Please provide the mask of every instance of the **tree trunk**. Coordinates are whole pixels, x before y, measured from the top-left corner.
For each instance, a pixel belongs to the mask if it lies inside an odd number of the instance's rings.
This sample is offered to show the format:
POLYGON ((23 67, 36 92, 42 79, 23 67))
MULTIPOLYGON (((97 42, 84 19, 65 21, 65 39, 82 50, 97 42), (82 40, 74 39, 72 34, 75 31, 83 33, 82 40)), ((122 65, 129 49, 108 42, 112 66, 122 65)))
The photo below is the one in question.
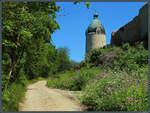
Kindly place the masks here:
POLYGON ((9 80, 11 77, 12 73, 14 69, 14 60, 15 59, 11 58, 10 66, 10 70, 8 76, 9 74, 9 80))

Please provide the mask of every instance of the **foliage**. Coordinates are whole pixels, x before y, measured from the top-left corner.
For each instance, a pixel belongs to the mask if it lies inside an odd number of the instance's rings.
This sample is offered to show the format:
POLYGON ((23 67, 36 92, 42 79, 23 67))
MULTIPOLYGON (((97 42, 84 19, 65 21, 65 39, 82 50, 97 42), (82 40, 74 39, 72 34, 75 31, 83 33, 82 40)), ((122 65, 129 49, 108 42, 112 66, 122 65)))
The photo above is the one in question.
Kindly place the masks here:
POLYGON ((69 49, 66 47, 62 47, 57 49, 58 59, 58 72, 65 71, 65 70, 69 70, 71 67, 71 65, 69 57, 69 49))
POLYGON ((78 70, 84 68, 82 67, 86 67, 87 63, 86 64, 85 60, 81 61, 81 62, 76 64, 74 68, 74 70, 78 70))
POLYGON ((16 83, 14 83, 10 85, 8 89, 3 90, 2 95, 2 111, 18 111, 19 102, 22 101, 23 98, 25 93, 26 89, 22 84, 16 83))
MULTIPOLYGON (((90 9, 91 5, 89 2, 84 2, 84 3, 88 9, 89 7, 90 9)), ((78 4, 82 3, 78 0, 77 0, 73 3, 75 4, 80 3, 78 4)))
MULTIPOLYGON (((58 24, 56 20, 57 15, 56 14, 59 10, 61 6, 56 6, 56 2, 52 1, 53 2, 2 2, 2 46, 3 53, 2 54, 2 92, 3 92, 2 97, 3 97, 2 104, 2 109, 5 111, 11 110, 12 111, 17 110, 18 104, 25 91, 25 88, 28 80, 35 80, 40 77, 47 77, 50 75, 57 74, 55 73, 70 70, 71 66, 67 48, 63 48, 57 49, 55 47, 52 43, 51 35, 55 30, 60 29, 58 24), (15 93, 17 95, 15 98, 15 93)), ((89 5, 86 1, 85 3, 89 8, 89 5)))
POLYGON ((75 70, 75 69, 78 64, 79 63, 73 60, 70 61, 71 65, 71 69, 74 70, 75 70))
MULTIPOLYGON (((47 83, 48 86, 57 88, 73 90, 81 90, 84 92, 84 96, 80 98, 82 102, 87 105, 92 106, 92 109, 99 110, 117 110, 121 111, 123 110, 132 111, 147 110, 148 106, 147 86, 147 82, 148 78, 144 75, 148 74, 148 70, 147 66, 148 62, 148 51, 144 47, 144 42, 137 43, 132 46, 128 44, 125 44, 121 47, 114 47, 110 46, 106 48, 95 49, 88 54, 86 56, 85 60, 79 64, 74 62, 71 63, 69 57, 69 50, 66 48, 60 48, 56 49, 52 43, 51 34, 60 27, 56 21, 56 13, 60 7, 54 2, 2 2, 2 27, 3 25, 2 34, 2 51, 3 49, 2 58, 2 111, 18 111, 18 103, 23 99, 26 85, 28 84, 30 79, 33 83, 39 77, 47 77, 50 75, 56 74, 58 72, 62 72, 50 78, 47 83), (77 72, 66 71, 71 69, 72 65, 76 64, 75 69, 81 69, 77 72), (98 75, 103 69, 113 71, 98 75), (111 93, 109 91, 114 89, 115 87, 115 91, 111 93), (117 75, 111 72, 118 72, 117 75), (119 73, 125 74, 121 76, 119 73), (126 74, 128 77, 124 78, 126 74), (118 89, 122 87, 122 90, 118 89), (133 96, 134 93, 136 97, 133 96), (132 89, 130 89, 132 85, 132 89)), ((89 3, 85 2, 84 3, 89 7, 89 3)), ((75 2, 76 4, 81 2, 75 2)))
MULTIPOLYGON (((57 29, 59 29, 59 25, 56 21, 56 11, 60 11, 58 5, 57 7, 55 2, 15 2, 17 3, 9 2, 3 2, 2 7, 3 10, 2 15, 2 23, 3 27, 2 36, 3 57, 2 55, 3 63, 2 61, 4 70, 7 68, 7 71, 4 71, 2 73, 9 76, 10 81, 13 81, 20 77, 19 72, 23 67, 29 79, 32 79, 38 76, 39 72, 43 66, 44 65, 50 65, 46 61, 45 63, 47 64, 42 64, 43 60, 44 62, 49 53, 46 51, 45 42, 46 43, 51 41, 51 34, 57 29), (44 50, 45 50, 45 54, 43 55, 44 50), (8 61, 5 60, 7 59, 8 61)), ((44 68, 44 69, 46 73, 47 69, 44 68)))
POLYGON ((39 77, 35 79, 29 80, 28 80, 24 77, 27 77, 22 75, 18 82, 13 82, 8 88, 4 88, 7 83, 6 78, 8 76, 3 75, 2 78, 2 82, 6 82, 4 83, 2 83, 2 111, 18 111, 20 101, 21 102, 22 102, 25 96, 26 89, 27 85, 34 83, 40 80, 43 80, 43 78, 39 77))
POLYGON ((144 42, 138 42, 132 46, 127 43, 121 46, 122 47, 109 46, 106 48, 100 48, 92 50, 88 55, 87 53, 85 60, 78 64, 75 68, 78 72, 72 72, 60 74, 57 78, 50 78, 47 83, 48 86, 56 88, 67 89, 76 91, 77 90, 81 90, 83 94, 80 98, 80 101, 84 104, 88 106, 88 110, 101 111, 147 111, 148 109, 148 55, 148 51, 144 47, 144 42))
POLYGON ((48 87, 59 88, 63 89, 67 89, 75 91, 82 90, 86 85, 97 77, 96 73, 98 73, 102 71, 102 69, 93 68, 88 70, 85 68, 86 69, 82 69, 79 71, 75 72, 69 71, 71 72, 67 72, 63 74, 58 75, 57 78, 52 78, 48 79, 47 84, 48 87))
POLYGON ((89 108, 95 111, 148 111, 148 67, 147 68, 142 70, 140 74, 136 73, 130 73, 130 75, 125 72, 118 73, 114 73, 110 72, 106 74, 104 73, 100 73, 97 81, 87 85, 85 89, 83 90, 83 94, 80 98, 80 99, 84 104, 89 106, 89 108))
POLYGON ((3 91, 2 98, 2 109, 7 112, 8 110, 13 111, 18 109, 18 103, 24 95, 27 80, 34 79, 40 76, 46 77, 46 76, 57 71, 57 60, 55 56, 57 56, 57 51, 51 43, 51 34, 57 29, 59 29, 59 25, 56 21, 56 16, 57 18, 56 12, 59 11, 60 6, 56 6, 56 2, 2 2, 2 27, 3 25, 2 34, 2 51, 3 49, 2 58, 2 93, 3 91), (13 95, 17 93, 17 96, 13 95))
POLYGON ((123 44, 122 47, 109 46, 109 47, 103 49, 103 48, 94 49, 89 53, 86 56, 85 63, 85 67, 87 64, 91 64, 92 66, 96 66, 100 65, 104 67, 106 69, 112 69, 117 71, 120 70, 124 70, 128 72, 135 71, 139 68, 145 66, 147 63, 148 65, 148 51, 144 48, 145 42, 138 42, 133 46, 132 46, 127 43, 123 44))
POLYGON ((110 67, 113 68, 115 67, 115 70, 126 70, 124 71, 131 73, 129 72, 136 71, 141 68, 147 66, 148 62, 148 52, 144 47, 144 42, 139 42, 135 44, 135 47, 130 46, 128 43, 127 43, 122 46, 122 50, 118 53, 116 58, 113 63, 110 67))

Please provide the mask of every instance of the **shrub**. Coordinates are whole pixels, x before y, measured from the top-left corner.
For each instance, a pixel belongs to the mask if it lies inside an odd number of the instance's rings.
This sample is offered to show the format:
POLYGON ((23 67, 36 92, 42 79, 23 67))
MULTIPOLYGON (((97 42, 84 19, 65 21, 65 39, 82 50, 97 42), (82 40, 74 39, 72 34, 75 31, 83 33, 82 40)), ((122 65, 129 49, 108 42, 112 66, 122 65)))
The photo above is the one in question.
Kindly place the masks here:
POLYGON ((147 66, 148 62, 148 51, 145 49, 143 44, 145 43, 142 42, 140 43, 138 43, 134 46, 136 47, 132 47, 127 43, 122 46, 123 51, 122 49, 119 53, 118 51, 118 53, 115 60, 114 61, 110 67, 113 68, 115 68, 115 70, 125 70, 125 71, 130 73, 130 72, 138 70, 140 68, 147 66))
POLYGON ((106 48, 100 48, 94 49, 86 55, 85 62, 84 60, 84 65, 81 67, 89 67, 89 68, 97 66, 101 66, 106 69, 117 70, 115 71, 122 70, 122 71, 124 70, 128 72, 135 71, 144 66, 148 64, 148 53, 147 49, 144 48, 145 42, 138 42, 133 45, 132 46, 128 43, 123 44, 121 47, 109 46, 106 48))
POLYGON ((2 91, 2 111, 18 111, 19 104, 20 100, 21 102, 23 98, 25 93, 26 89, 23 85, 15 83, 14 83, 10 86, 9 87, 9 88, 2 91))
POLYGON ((81 102, 86 105, 92 110, 99 111, 144 111, 148 110, 148 76, 147 78, 148 72, 148 51, 144 48, 144 44, 143 42, 139 42, 131 46, 127 43, 123 44, 122 47, 109 46, 109 47, 101 49, 102 48, 94 49, 89 53, 86 55, 86 59, 82 62, 78 64, 78 72, 73 72, 69 74, 67 73, 57 78, 48 80, 47 85, 48 83, 48 86, 57 88, 73 90, 79 90, 83 91, 83 95, 80 98, 81 102))
POLYGON ((92 68, 93 69, 89 69, 87 72, 87 69, 83 69, 78 72, 72 73, 64 73, 69 75, 67 76, 62 75, 61 78, 59 75, 59 78, 55 78, 51 79, 51 77, 47 82, 47 86, 55 88, 66 89, 67 89, 75 91, 84 89, 85 86, 89 83, 95 81, 93 80, 97 78, 97 73, 101 72, 103 70, 101 69, 92 68))
POLYGON ((93 49, 91 52, 86 55, 86 62, 93 63, 93 64, 97 64, 97 60, 102 53, 102 49, 93 49))
POLYGON ((81 102, 86 105, 90 106, 93 109, 91 110, 100 111, 147 111, 148 109, 148 77, 145 75, 148 75, 148 66, 145 70, 144 68, 140 75, 138 74, 133 73, 131 74, 130 75, 125 72, 123 73, 115 73, 117 74, 110 73, 106 75, 103 76, 103 78, 98 77, 100 78, 97 81, 87 85, 85 89, 83 90, 83 94, 80 98, 81 102))

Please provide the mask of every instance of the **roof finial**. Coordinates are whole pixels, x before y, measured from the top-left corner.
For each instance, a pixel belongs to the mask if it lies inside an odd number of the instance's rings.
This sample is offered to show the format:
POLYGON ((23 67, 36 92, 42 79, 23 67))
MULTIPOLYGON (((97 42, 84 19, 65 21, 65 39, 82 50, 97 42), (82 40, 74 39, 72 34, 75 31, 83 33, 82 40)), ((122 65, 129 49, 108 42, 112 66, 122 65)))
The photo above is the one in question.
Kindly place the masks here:
POLYGON ((95 9, 94 17, 93 15, 94 19, 98 18, 98 13, 96 11, 95 9))

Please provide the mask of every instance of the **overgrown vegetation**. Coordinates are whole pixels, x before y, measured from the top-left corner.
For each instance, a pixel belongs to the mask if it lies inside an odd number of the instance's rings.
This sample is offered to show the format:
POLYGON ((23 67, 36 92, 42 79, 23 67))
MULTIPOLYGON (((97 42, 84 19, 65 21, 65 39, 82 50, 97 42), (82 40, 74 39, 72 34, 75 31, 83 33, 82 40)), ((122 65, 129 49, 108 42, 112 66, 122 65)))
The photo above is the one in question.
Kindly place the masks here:
MULTIPOLYGON (((59 25, 56 21, 57 16, 56 12, 58 12, 61 6, 56 6, 56 2, 52 2, 2 2, 2 27, 3 25, 2 32, 2 111, 17 111, 20 100, 21 101, 25 91, 26 91, 26 87, 28 83, 39 80, 37 78, 51 76, 59 72, 64 72, 68 70, 72 70, 76 62, 70 61, 69 56, 69 49, 65 47, 61 47, 57 49, 55 47, 51 42, 52 42, 51 34, 55 32, 58 29, 60 29, 59 25)), ((88 2, 84 2, 87 8, 91 6, 88 2)), ((73 3, 76 4, 81 2, 78 1, 73 3)))
POLYGON ((101 111, 148 111, 148 50, 144 46, 146 42, 138 42, 133 45, 126 43, 119 47, 113 46, 109 46, 105 48, 101 48, 92 50, 88 55, 87 53, 85 60, 83 61, 75 67, 76 72, 71 72, 58 75, 54 78, 50 78, 47 83, 49 87, 65 89, 74 90, 78 90, 82 91, 82 96, 79 97, 80 101, 84 104, 88 106, 88 110, 101 111))
POLYGON ((82 90, 86 85, 87 84, 92 80, 94 80, 97 76, 95 75, 99 73, 103 70, 101 69, 94 68, 87 70, 87 68, 85 68, 81 69, 82 70, 76 72, 72 71, 64 72, 66 73, 59 74, 55 76, 53 77, 55 78, 50 78, 47 83, 47 86, 53 87, 54 88, 67 89, 75 91, 82 90))
POLYGON ((81 102, 89 106, 89 110, 100 111, 148 111, 148 76, 147 78, 148 72, 148 67, 142 70, 144 71, 139 74, 137 73, 131 73, 129 74, 125 72, 114 73, 112 72, 103 73, 99 73, 97 80, 88 84, 83 91, 83 95, 80 98, 81 102))
POLYGON ((35 79, 31 80, 23 79, 22 77, 21 81, 19 81, 11 83, 12 84, 7 87, 9 88, 5 88, 4 87, 4 85, 7 84, 7 80, 5 80, 7 76, 4 76, 3 74, 2 79, 2 87, 3 88, 2 91, 2 110, 5 111, 18 111, 19 103, 22 102, 25 96, 26 88, 28 85, 38 81, 44 79, 44 78, 39 77, 35 79))
POLYGON ((59 25, 56 21, 56 16, 57 18, 56 12, 58 12, 60 7, 56 6, 56 2, 2 2, 2 23, 3 27, 2 32, 2 51, 3 49, 2 56, 2 111, 18 111, 18 103, 21 101, 25 91, 26 91, 26 87, 27 83, 31 81, 40 77, 47 77, 61 71, 70 70, 71 68, 71 63, 69 57, 68 49, 63 47, 56 49, 54 45, 50 42, 52 42, 51 35, 55 30, 59 29, 59 25))
MULTIPOLYGON (((23 100, 24 94, 26 90, 26 86, 31 83, 41 80, 41 77, 49 77, 47 84, 49 87, 65 89, 76 91, 80 90, 83 94, 80 98, 81 102, 88 106, 90 110, 101 111, 147 111, 148 109, 148 66, 148 51, 144 48, 145 42, 140 42, 135 44, 131 46, 126 43, 121 47, 109 46, 105 48, 94 49, 90 53, 86 55, 85 60, 80 63, 76 63, 75 61, 70 61, 69 56, 69 50, 65 47, 56 49, 52 43, 51 34, 60 27, 56 21, 56 13, 60 7, 56 6, 56 2, 2 2, 2 23, 3 27, 2 32, 2 90, 2 111, 18 111, 18 107, 19 103, 23 100)), ((86 1, 85 3, 89 8, 89 5, 86 1)))

